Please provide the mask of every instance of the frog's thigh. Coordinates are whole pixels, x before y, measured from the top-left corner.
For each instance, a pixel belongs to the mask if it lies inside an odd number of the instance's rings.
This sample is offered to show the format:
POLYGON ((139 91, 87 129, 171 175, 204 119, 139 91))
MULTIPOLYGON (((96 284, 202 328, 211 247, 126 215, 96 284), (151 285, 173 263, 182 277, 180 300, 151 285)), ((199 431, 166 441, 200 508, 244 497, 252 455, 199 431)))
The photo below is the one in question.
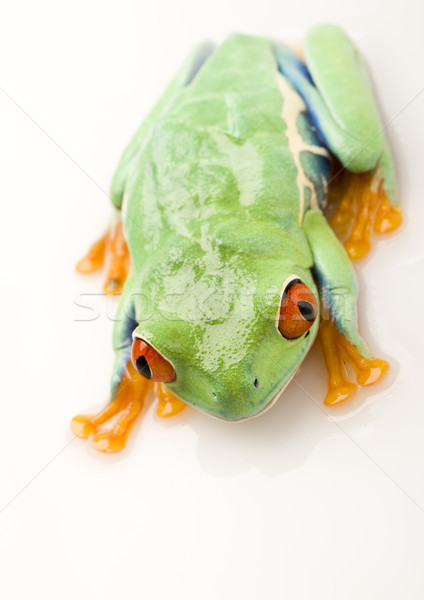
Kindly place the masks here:
MULTIPOLYGON (((376 104, 372 95, 369 81, 361 57, 352 42, 339 27, 332 25, 320 25, 312 28, 308 31, 305 42, 305 51, 306 63, 317 91, 320 97, 320 102, 316 104, 318 119, 324 135, 328 140, 330 149, 337 155, 344 166, 355 172, 364 172, 373 169, 377 164, 383 151, 384 140, 381 134, 382 125, 376 104)), ((315 99, 311 98, 313 104, 315 99)))
MULTIPOLYGON (((402 221, 401 212, 396 206, 397 198, 395 173, 392 155, 382 130, 382 124, 361 57, 351 41, 339 27, 331 25, 321 25, 313 28, 308 32, 305 45, 305 54, 307 67, 284 46, 276 44, 275 51, 280 70, 288 78, 304 99, 310 114, 322 138, 332 153, 337 156, 345 169, 343 176, 345 180, 344 191, 337 199, 341 202, 331 223, 342 240, 351 259, 358 259, 365 255, 370 248, 370 234, 372 230, 378 233, 387 233, 397 228, 402 221)), ((330 197, 336 195, 331 193, 334 182, 330 182, 330 197)))
POLYGON ((305 54, 307 69, 303 63, 290 58, 286 48, 276 43, 274 47, 279 68, 305 100, 310 114, 322 138, 331 152, 339 159, 343 166, 353 172, 362 173, 379 167, 385 191, 391 203, 396 203, 396 186, 394 168, 391 153, 382 131, 382 125, 364 65, 357 50, 351 41, 339 27, 332 25, 323 25, 312 28, 308 31, 305 43, 305 54))
POLYGON ((349 175, 352 181, 347 198, 343 198, 342 203, 352 203, 347 212, 342 206, 339 217, 345 220, 348 212, 353 211, 350 237, 345 246, 351 258, 361 258, 369 248, 369 233, 372 228, 379 233, 385 233, 396 229, 402 220, 400 210, 395 208, 398 202, 395 169, 391 151, 383 132, 383 127, 364 64, 358 51, 352 42, 339 27, 332 25, 321 25, 310 29, 307 34, 305 46, 306 63, 316 89, 310 93, 310 105, 319 127, 331 151, 336 155, 347 170, 356 173, 372 172, 367 176, 349 175))
POLYGON ((320 294, 321 309, 320 341, 328 372, 328 392, 325 402, 329 404, 339 403, 351 397, 356 387, 347 379, 344 364, 349 363, 355 372, 358 385, 370 385, 382 378, 389 366, 387 362, 373 357, 366 343, 359 334, 357 319, 357 290, 353 269, 344 248, 334 234, 321 212, 317 210, 310 210, 305 214, 304 227, 314 258, 314 268, 320 294))

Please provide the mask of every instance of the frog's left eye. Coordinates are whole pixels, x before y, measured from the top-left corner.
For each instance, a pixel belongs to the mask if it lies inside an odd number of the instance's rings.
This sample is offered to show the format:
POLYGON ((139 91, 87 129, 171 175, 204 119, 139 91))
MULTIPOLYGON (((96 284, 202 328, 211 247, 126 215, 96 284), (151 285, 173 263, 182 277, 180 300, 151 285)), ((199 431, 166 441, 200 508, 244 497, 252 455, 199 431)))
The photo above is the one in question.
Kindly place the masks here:
POLYGON ((131 358, 134 366, 143 376, 155 382, 167 383, 176 380, 176 375, 175 370, 171 363, 167 360, 154 348, 142 339, 134 338, 132 345, 131 358))
POLYGON ((278 322, 278 329, 283 336, 288 339, 295 339, 301 336, 311 328, 317 316, 317 305, 315 297, 309 288, 298 280, 293 280, 287 287, 284 293, 281 301, 278 322))

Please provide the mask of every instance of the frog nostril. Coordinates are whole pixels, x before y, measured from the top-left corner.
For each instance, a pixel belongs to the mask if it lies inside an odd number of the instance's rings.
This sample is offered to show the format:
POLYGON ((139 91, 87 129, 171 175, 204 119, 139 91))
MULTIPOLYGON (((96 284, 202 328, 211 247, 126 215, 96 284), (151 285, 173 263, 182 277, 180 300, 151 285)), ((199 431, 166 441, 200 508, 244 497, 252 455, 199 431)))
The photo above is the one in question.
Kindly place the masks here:
POLYGON ((146 359, 145 356, 139 356, 136 361, 135 365, 140 374, 149 379, 151 379, 152 375, 150 368, 146 359))
POLYGON ((259 385, 259 381, 256 377, 253 383, 253 384, 256 389, 259 385))

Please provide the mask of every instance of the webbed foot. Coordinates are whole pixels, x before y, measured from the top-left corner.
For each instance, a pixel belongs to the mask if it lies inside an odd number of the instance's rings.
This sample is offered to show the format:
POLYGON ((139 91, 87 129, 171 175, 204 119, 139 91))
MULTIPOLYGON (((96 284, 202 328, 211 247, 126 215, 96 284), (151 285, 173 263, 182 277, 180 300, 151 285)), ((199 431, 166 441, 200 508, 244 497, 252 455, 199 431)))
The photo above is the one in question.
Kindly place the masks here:
POLYGON ((402 214, 400 209, 393 206, 389 201, 383 188, 381 176, 376 172, 360 173, 360 174, 344 171, 342 175, 343 185, 338 188, 342 190, 340 203, 330 220, 330 224, 343 244, 351 260, 358 260, 367 254, 370 248, 370 239, 372 230, 377 233, 388 233, 395 230, 402 223, 402 214))
POLYGON ((374 231, 379 234, 390 233, 399 227, 402 222, 402 214, 401 210, 390 203, 383 191, 383 196, 381 200, 374 219, 374 231))
POLYGON ((74 435, 84 439, 90 438, 95 449, 101 452, 109 453, 121 451, 125 447, 128 436, 143 408, 146 396, 153 386, 149 380, 143 377, 136 371, 131 362, 126 365, 126 371, 120 383, 115 397, 104 410, 97 414, 91 415, 78 415, 71 421, 71 429, 74 435), (107 428, 108 421, 111 422, 107 428))
POLYGON ((127 276, 130 265, 130 258, 128 249, 123 232, 122 222, 118 220, 103 237, 92 245, 86 255, 77 263, 76 267, 77 271, 83 274, 91 273, 101 268, 105 261, 106 255, 110 255, 107 277, 103 289, 106 294, 117 294, 121 292, 127 276))
POLYGON ((389 369, 389 364, 384 360, 376 358, 368 358, 360 354, 356 347, 348 341, 344 335, 340 333, 334 323, 330 320, 320 322, 319 339, 328 374, 328 388, 324 403, 329 406, 339 404, 353 397, 358 386, 348 379, 345 368, 345 364, 350 364, 356 375, 357 384, 363 386, 371 385, 381 379, 389 369))

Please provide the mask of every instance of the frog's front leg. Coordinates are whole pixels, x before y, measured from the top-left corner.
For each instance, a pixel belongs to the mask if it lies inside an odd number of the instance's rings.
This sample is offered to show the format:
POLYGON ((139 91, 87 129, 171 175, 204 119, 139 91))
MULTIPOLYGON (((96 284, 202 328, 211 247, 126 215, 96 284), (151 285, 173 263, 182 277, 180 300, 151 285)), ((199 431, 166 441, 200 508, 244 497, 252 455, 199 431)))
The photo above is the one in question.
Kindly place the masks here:
POLYGON ((132 292, 133 288, 133 277, 130 271, 120 302, 115 319, 113 338, 113 345, 115 353, 115 359, 111 381, 111 400, 104 410, 96 414, 89 415, 85 414, 74 417, 71 424, 73 434, 83 439, 90 437, 95 448, 103 452, 115 452, 123 449, 129 434, 142 410, 147 396, 153 385, 151 381, 145 378, 136 370, 131 361, 132 333, 137 325, 134 316, 134 308, 132 292))
POLYGON ((402 219, 400 210, 397 206, 397 195, 395 171, 391 151, 383 132, 383 128, 364 65, 357 50, 351 41, 339 27, 332 25, 320 25, 309 30, 306 38, 305 49, 306 66, 283 44, 275 44, 274 49, 280 70, 302 96, 320 136, 327 147, 339 160, 346 173, 348 183, 332 222, 344 241, 346 250, 352 259, 359 259, 368 251, 370 232, 384 233, 392 231, 400 225, 402 219))
POLYGON ((123 230, 122 222, 120 216, 117 215, 109 229, 100 239, 91 246, 87 254, 77 263, 76 267, 77 271, 83 274, 91 273, 99 269, 103 266, 107 254, 109 254, 109 263, 107 275, 104 287, 105 294, 117 294, 122 291, 130 266, 130 257, 123 230))
POLYGON ((153 386, 151 382, 140 375, 129 361, 126 365, 115 396, 105 409, 95 415, 78 415, 71 421, 71 429, 74 434, 83 439, 91 437, 94 448, 101 452, 118 452, 124 448, 129 434, 136 422, 143 409, 146 397, 153 386))
MULTIPOLYGON (((150 349, 149 358, 150 362, 147 377, 140 374, 143 370, 137 363, 134 353, 137 346, 132 337, 133 332, 137 326, 134 309, 132 292, 134 283, 133 276, 130 270, 115 319, 113 342, 115 353, 115 359, 111 383, 111 400, 103 410, 96 414, 82 414, 75 416, 71 423, 71 428, 74 435, 84 439, 91 438, 92 443, 96 450, 108 453, 117 452, 123 449, 130 433, 142 411, 150 391, 154 389, 158 398, 157 415, 163 417, 170 417, 179 413, 185 408, 186 404, 171 394, 160 382, 171 380, 164 376, 164 368, 169 369, 169 364, 164 366, 160 355, 156 356, 154 349, 150 349)), ((140 347, 144 345, 141 341, 140 347)))
POLYGON ((177 415, 186 407, 186 403, 176 397, 160 383, 153 383, 139 374, 130 361, 125 364, 124 372, 120 376, 119 384, 112 400, 102 411, 96 414, 84 414, 75 416, 71 423, 71 429, 74 435, 82 439, 86 439, 90 437, 93 445, 96 450, 107 453, 118 452, 124 449, 129 435, 144 407, 149 392, 153 389, 158 397, 157 415, 163 418, 167 418, 177 415))
POLYGON ((351 264, 343 247, 334 234, 321 212, 317 210, 311 210, 306 213, 304 220, 304 230, 308 238, 314 260, 314 270, 320 291, 321 309, 321 319, 319 339, 328 373, 328 390, 325 403, 331 405, 341 403, 353 396, 357 388, 347 377, 344 365, 349 363, 355 372, 357 384, 366 386, 378 382, 390 368, 386 361, 373 357, 367 345, 358 332, 356 306, 357 294, 355 278, 351 264))
POLYGON ((349 399, 355 394, 357 386, 348 379, 344 365, 349 363, 355 372, 358 385, 368 386, 380 380, 389 368, 388 363, 382 359, 365 357, 358 350, 337 328, 332 318, 321 319, 318 337, 328 374, 328 390, 324 402, 328 405, 339 404, 349 399))

